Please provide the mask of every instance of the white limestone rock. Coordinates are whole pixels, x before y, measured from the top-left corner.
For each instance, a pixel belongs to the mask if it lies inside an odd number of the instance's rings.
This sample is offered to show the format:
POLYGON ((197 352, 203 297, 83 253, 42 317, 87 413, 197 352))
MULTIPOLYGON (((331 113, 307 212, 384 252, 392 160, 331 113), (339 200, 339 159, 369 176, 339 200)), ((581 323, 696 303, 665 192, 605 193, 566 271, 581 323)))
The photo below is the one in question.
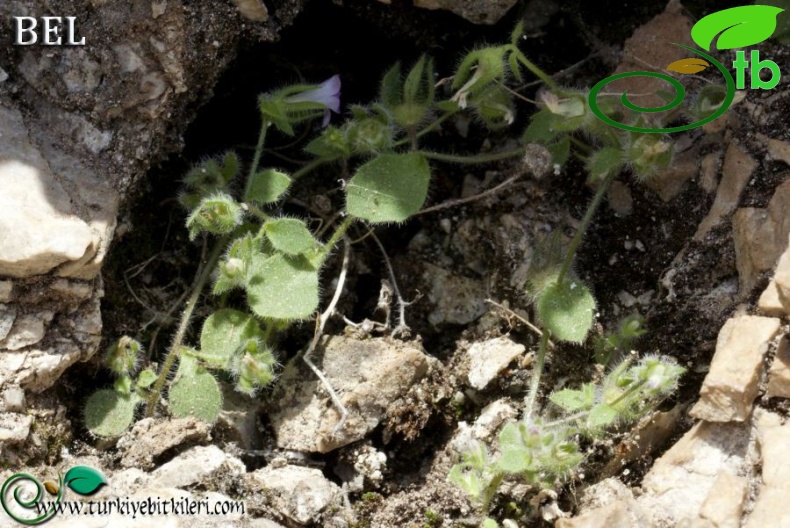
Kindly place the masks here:
POLYGON ((753 402, 758 392, 759 377, 762 367, 762 363, 770 342, 780 330, 780 319, 756 316, 742 316, 730 319, 724 324, 718 336, 716 350, 711 365, 700 392, 700 399, 689 413, 692 417, 712 422, 745 421, 751 412, 753 402))
POLYGON ((484 390, 492 380, 516 358, 525 352, 525 346, 514 342, 508 337, 500 337, 486 341, 476 342, 470 346, 467 352, 470 357, 470 370, 468 376, 469 384, 477 390, 484 390))

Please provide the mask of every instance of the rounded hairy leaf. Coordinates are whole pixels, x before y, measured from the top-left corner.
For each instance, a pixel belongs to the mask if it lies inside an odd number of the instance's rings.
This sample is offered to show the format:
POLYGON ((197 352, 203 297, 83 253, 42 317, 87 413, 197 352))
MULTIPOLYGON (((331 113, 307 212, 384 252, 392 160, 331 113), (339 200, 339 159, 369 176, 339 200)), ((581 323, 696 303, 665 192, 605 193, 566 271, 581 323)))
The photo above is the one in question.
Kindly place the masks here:
POLYGON ((144 389, 149 387, 156 381, 157 377, 156 373, 150 368, 142 371, 138 374, 136 383, 136 387, 144 389))
POLYGON ((353 216, 375 223, 398 222, 404 221, 420 210, 426 200, 431 174, 427 159, 420 153, 407 153, 401 154, 387 153, 379 156, 361 166, 346 186, 347 202, 346 206, 347 212, 353 216))
POLYGON ((589 289, 579 281, 567 279, 561 282, 555 282, 537 294, 536 306, 537 313, 546 328, 556 337, 561 340, 578 343, 583 342, 592 325, 595 308, 595 301, 589 289))
POLYGON ((102 389, 92 394, 87 400, 84 411, 85 425, 92 434, 106 438, 114 438, 123 434, 133 421, 135 408, 138 402, 137 396, 122 394, 110 389, 102 389))
POLYGON ((738 48, 759 44, 770 37, 776 28, 776 17, 783 9, 776 7, 764 5, 747 5, 718 11, 704 17, 693 26, 691 36, 695 43, 706 51, 710 51, 715 37, 721 33, 715 47, 720 50, 738 48))
POLYGON ((216 419, 221 409, 222 399, 220 388, 214 376, 205 370, 194 358, 182 355, 180 361, 179 368, 175 380, 170 387, 168 401, 173 415, 177 417, 184 417, 191 416, 212 424, 216 419))
POLYGON ((602 179, 612 171, 619 171, 623 164, 623 157, 621 149, 614 147, 604 147, 591 155, 587 163, 587 168, 592 178, 597 179, 602 179))
POLYGON ((305 256, 291 257, 278 253, 268 257, 262 254, 257 254, 253 257, 250 272, 247 278, 246 288, 249 306, 258 317, 291 320, 308 318, 317 308, 319 300, 319 288, 318 271, 305 256))
POLYGON ((616 409, 608 405, 602 403, 597 405, 592 408, 588 416, 587 426, 594 429, 606 427, 612 424, 618 417, 618 413, 616 409))
POLYGON ((588 383, 583 385, 581 389, 576 390, 572 389, 564 389, 555 392, 550 395, 550 400, 567 412, 574 412, 591 407, 593 405, 595 396, 594 386, 588 383))
POLYGON ((317 242, 307 227, 304 221, 294 218, 278 218, 265 222, 263 229, 267 237, 275 249, 289 255, 298 255, 306 252, 315 247, 317 242))
POLYGON ((261 204, 265 204, 275 202, 280 199, 290 186, 291 182, 291 178, 286 174, 280 171, 273 169, 267 169, 258 172, 250 176, 245 193, 244 201, 252 201, 261 204))
POLYGON ((256 321, 249 315, 241 311, 230 309, 222 309, 209 316, 205 321, 200 336, 201 350, 194 353, 209 366, 223 369, 227 368, 233 356, 245 341, 261 337, 261 331, 256 321))

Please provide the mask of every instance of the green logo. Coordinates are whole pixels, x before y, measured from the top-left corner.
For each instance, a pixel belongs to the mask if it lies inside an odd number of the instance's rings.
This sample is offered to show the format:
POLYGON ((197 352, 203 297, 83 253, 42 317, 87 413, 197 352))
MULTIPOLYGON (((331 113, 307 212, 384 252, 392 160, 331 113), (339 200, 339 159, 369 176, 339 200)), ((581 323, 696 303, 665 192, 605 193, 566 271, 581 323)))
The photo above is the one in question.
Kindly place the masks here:
MULTIPOLYGON (((639 106, 629 101, 627 91, 621 95, 620 101, 623 106, 636 113, 652 113, 672 110, 683 102, 686 94, 680 82, 666 74, 654 72, 626 72, 613 75, 598 82, 591 90, 588 96, 588 103, 592 111, 599 119, 619 129, 644 133, 667 133, 678 132, 699 127, 721 116, 731 106, 736 89, 745 89, 746 71, 750 65, 744 51, 737 51, 733 66, 736 71, 736 80, 721 63, 703 51, 679 44, 674 44, 698 56, 676 61, 666 67, 667 70, 683 74, 692 74, 703 70, 712 64, 720 71, 726 83, 724 96, 716 110, 709 115, 691 124, 665 128, 652 128, 621 123, 614 120, 599 108, 597 98, 602 89, 609 83, 627 77, 642 76, 658 78, 670 83, 676 92, 674 98, 662 107, 647 108, 639 106)), ((752 5, 732 8, 713 13, 699 20, 692 28, 691 36, 695 43, 706 51, 710 51, 717 36, 716 49, 730 49, 754 45, 771 37, 776 28, 776 17, 784 9, 763 5, 752 5)), ((759 51, 753 50, 750 56, 751 64, 750 87, 754 89, 773 89, 780 81, 780 71, 775 62, 768 60, 760 60, 759 51), (764 69, 771 71, 771 78, 766 81, 761 80, 760 73, 764 69)))
POLYGON ((95 469, 87 466, 75 466, 67 471, 64 477, 58 474, 58 482, 50 481, 41 482, 33 476, 27 473, 16 473, 9 477, 0 489, 0 504, 4 510, 13 520, 25 525, 36 525, 46 522, 56 515, 59 510, 58 506, 62 500, 64 492, 64 486, 81 495, 91 495, 107 482, 102 473, 95 469), (35 517, 22 517, 20 510, 31 510, 35 517), (50 501, 45 502, 45 493, 53 497, 50 501), (33 489, 36 493, 31 497, 26 497, 33 489), (33 487, 24 484, 32 482, 33 487))

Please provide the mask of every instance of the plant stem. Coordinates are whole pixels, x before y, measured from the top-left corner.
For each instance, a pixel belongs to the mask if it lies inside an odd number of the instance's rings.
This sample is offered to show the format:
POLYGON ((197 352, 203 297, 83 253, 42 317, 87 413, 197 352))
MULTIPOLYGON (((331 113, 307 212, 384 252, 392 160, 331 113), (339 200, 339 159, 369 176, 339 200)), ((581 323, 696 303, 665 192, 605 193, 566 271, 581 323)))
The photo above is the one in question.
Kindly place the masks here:
POLYGON ((600 184, 572 240, 561 269, 557 279, 557 284, 562 284, 568 273, 576 251, 584 235, 590 224, 595 212, 600 204, 616 174, 616 171, 611 171, 600 184))
POLYGON ((533 416, 534 405, 536 400, 542 374, 545 363, 545 358, 548 347, 550 336, 549 330, 545 329, 542 334, 535 366, 533 370, 530 387, 526 403, 525 417, 528 419, 533 416))
POLYGON ((426 151, 418 151, 429 159, 453 163, 467 163, 471 164, 484 163, 502 160, 518 156, 523 156, 525 152, 523 148, 509 150, 491 153, 467 156, 441 153, 426 151))
POLYGON ((520 62, 529 70, 542 81, 553 90, 557 90, 557 85, 552 78, 536 65, 528 59, 526 57, 524 54, 517 50, 516 55, 517 60, 520 62))
POLYGON ((295 172, 291 177, 292 180, 296 180, 302 176, 310 172, 319 166, 326 162, 321 159, 316 159, 306 165, 300 169, 295 172))
MULTIPOLYGON (((589 416, 591 410, 587 410, 581 411, 550 422, 545 423, 545 427, 549 428, 558 426, 567 423, 575 422, 578 420, 585 420, 587 416, 589 416)), ((612 402, 606 402, 606 405, 613 407, 625 399, 629 397, 646 383, 648 380, 640 380, 639 382, 632 385, 612 402)))
POLYGON ((338 226, 337 230, 334 232, 325 246, 325 255, 329 254, 337 243, 344 235, 347 230, 354 221, 354 217, 350 216, 346 216, 342 223, 338 226))
MULTIPOLYGON (((445 113, 440 117, 435 120, 423 129, 416 133, 415 137, 418 139, 431 132, 434 130, 442 123, 452 116, 456 114, 455 110, 445 113)), ((408 137, 398 141, 393 144, 393 147, 397 147, 402 146, 407 144, 412 140, 408 137)))
POLYGON ((227 243, 227 236, 217 242, 208 259, 204 264, 199 274, 180 320, 172 345, 149 396, 147 404, 146 417, 153 416, 164 386, 177 358, 180 354, 180 349, 189 326, 192 314, 204 287, 215 267, 227 243))
POLYGON ((263 119, 262 122, 261 129, 251 165, 250 168, 247 179, 244 196, 247 196, 248 193, 253 180, 253 176, 257 171, 261 156, 263 151, 267 130, 271 123, 268 119, 263 119))
POLYGON ((256 206, 249 202, 243 203, 243 207, 246 207, 248 211, 258 218, 264 222, 268 221, 270 219, 269 215, 268 215, 256 206))

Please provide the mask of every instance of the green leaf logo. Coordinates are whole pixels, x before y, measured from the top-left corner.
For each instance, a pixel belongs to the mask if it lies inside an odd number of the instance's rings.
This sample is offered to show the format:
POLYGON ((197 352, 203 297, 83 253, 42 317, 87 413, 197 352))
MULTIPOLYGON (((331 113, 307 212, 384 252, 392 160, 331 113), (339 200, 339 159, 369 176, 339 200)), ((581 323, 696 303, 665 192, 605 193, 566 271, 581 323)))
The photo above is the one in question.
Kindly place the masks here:
POLYGON ((103 485, 108 483, 102 473, 95 469, 87 466, 76 466, 68 470, 64 478, 64 484, 77 493, 84 495, 89 495, 94 493, 103 485))
POLYGON ((691 36, 695 43, 706 51, 710 51, 716 36, 720 34, 716 44, 716 49, 729 49, 750 46, 760 43, 771 37, 776 28, 776 17, 783 9, 771 6, 759 5, 750 5, 727 9, 713 13, 699 20, 692 28, 691 36))

